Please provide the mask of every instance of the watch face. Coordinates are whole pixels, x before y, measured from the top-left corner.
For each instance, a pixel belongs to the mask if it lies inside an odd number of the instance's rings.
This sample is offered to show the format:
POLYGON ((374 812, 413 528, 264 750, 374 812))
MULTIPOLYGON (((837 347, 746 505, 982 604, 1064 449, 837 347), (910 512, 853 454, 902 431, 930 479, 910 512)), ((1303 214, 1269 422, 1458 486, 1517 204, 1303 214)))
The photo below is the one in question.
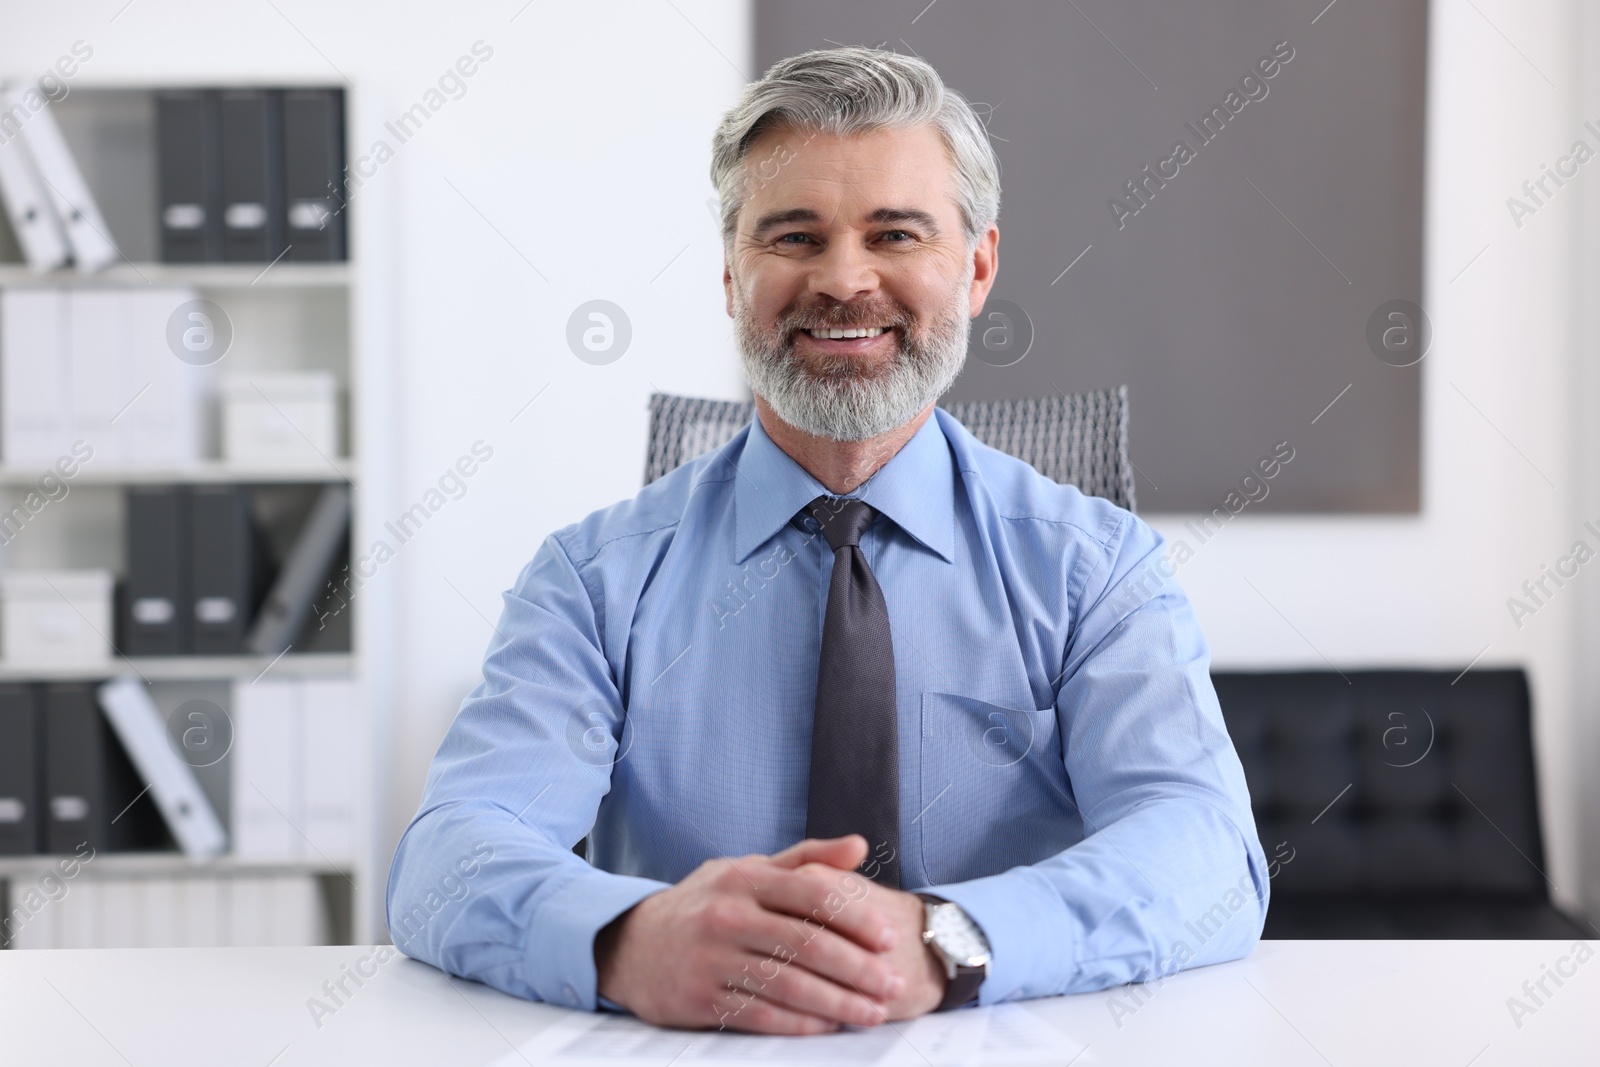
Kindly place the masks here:
POLYGON ((930 939, 946 954, 960 965, 972 967, 986 966, 990 956, 990 947, 984 934, 959 905, 948 903, 933 906, 928 917, 930 939))

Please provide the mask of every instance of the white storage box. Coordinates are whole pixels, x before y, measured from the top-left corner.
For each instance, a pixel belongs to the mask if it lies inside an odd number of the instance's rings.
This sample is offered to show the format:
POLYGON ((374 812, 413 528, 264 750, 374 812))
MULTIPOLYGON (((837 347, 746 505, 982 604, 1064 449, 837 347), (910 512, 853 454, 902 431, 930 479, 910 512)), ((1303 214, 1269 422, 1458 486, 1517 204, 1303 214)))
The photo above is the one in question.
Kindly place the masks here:
POLYGON ((106 663, 111 657, 113 575, 109 569, 14 571, 0 573, 0 655, 10 667, 49 664, 106 663))
POLYGON ((317 466, 337 458, 336 380, 330 371, 304 372, 254 375, 224 380, 221 385, 224 460, 246 466, 317 466))

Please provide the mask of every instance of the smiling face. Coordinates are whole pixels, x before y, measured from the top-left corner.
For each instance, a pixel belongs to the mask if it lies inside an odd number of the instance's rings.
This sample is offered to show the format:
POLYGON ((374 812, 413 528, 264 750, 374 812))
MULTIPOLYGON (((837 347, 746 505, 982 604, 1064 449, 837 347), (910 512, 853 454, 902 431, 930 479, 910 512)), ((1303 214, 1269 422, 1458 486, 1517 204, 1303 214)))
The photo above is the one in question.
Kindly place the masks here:
POLYGON ((954 195, 955 172, 942 138, 932 125, 843 136, 783 127, 769 130, 752 144, 746 158, 746 198, 741 207, 723 283, 750 387, 786 422, 811 435, 847 441, 867 439, 904 425, 932 404, 953 382, 965 358, 970 321, 980 310, 993 281, 998 233, 994 225, 969 249, 954 195))

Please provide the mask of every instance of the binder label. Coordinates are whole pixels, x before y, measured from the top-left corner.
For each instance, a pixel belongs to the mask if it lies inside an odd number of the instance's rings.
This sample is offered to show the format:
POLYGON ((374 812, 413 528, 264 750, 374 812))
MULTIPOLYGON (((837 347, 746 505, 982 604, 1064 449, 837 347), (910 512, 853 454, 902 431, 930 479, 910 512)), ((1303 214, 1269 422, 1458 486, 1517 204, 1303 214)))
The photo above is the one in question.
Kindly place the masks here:
POLYGON ((132 605, 132 615, 135 621, 143 625, 163 625, 173 620, 175 612, 172 601, 166 598, 147 597, 136 599, 132 605))
POLYGON ((51 798, 50 803, 52 819, 61 822, 81 821, 87 818, 90 812, 90 802, 84 797, 72 795, 62 795, 51 798))
POLYGON ((197 621, 209 624, 225 624, 232 621, 237 613, 234 600, 229 597, 214 596, 199 598, 195 604, 195 614, 197 621))
POLYGON ((263 228, 266 224, 268 214, 264 204, 246 202, 232 204, 227 207, 224 213, 224 223, 230 229, 254 230, 263 228))
POLYGON ((205 221, 205 212, 202 205, 191 203, 176 203, 167 206, 163 211, 162 220, 165 228, 177 230, 199 230, 205 221))

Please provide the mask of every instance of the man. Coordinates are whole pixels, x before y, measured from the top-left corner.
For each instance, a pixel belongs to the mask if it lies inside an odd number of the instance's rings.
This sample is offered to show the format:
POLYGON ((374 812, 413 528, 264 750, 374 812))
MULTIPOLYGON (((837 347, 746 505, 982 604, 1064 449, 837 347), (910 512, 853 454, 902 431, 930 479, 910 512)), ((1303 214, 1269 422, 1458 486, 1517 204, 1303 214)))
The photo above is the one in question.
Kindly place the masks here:
POLYGON ((510 592, 477 686, 444 739, 391 871, 387 912, 396 943, 410 955, 518 995, 583 1008, 622 1007, 655 1024, 801 1034, 912 1017, 934 1009, 1101 988, 1244 955, 1260 935, 1269 885, 1243 779, 1208 677, 1208 650, 1187 600, 1165 570, 1161 538, 1127 511, 1054 482, 980 443, 934 404, 956 376, 997 267, 998 167, 981 122, 926 62, 877 50, 840 47, 777 63, 722 120, 711 168, 723 206, 726 295, 758 416, 727 445, 547 539, 510 592), (587 835, 587 861, 570 852, 587 835))

